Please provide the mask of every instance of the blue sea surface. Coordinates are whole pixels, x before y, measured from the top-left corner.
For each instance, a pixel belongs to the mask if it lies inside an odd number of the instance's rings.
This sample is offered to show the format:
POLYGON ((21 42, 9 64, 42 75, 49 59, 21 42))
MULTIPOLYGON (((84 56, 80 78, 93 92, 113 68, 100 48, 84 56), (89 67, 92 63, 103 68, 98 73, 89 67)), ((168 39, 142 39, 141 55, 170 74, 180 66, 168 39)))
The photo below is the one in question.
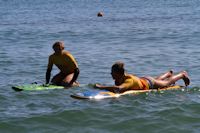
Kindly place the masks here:
MULTIPOLYGON (((0 132, 5 133, 11 133, 15 132, 24 133, 64 133, 68 132, 79 133, 109 133, 113 132, 122 133, 159 133, 163 132, 170 133, 200 133, 200 117, 199 113, 200 107, 200 71, 199 67, 200 55, 200 0, 194 0, 116 0, 112 1, 98 0, 33 0, 0 0, 0 106, 0 132), (137 95, 129 95, 120 97, 115 99, 93 100, 79 100, 71 98, 70 94, 94 89, 89 84, 99 83, 112 85, 113 81, 110 72, 111 65, 117 61, 123 61, 127 72, 132 73, 138 76, 155 76, 172 69, 175 73, 184 70, 188 71, 191 81, 189 88, 173 91, 166 91, 162 93, 148 93, 137 95), (64 41, 66 50, 70 51, 77 60, 80 70, 80 75, 78 80, 82 86, 64 90, 32 91, 16 92, 10 88, 14 85, 28 84, 34 82, 45 83, 45 75, 49 55, 53 53, 52 46, 54 42, 59 40, 64 41), (97 17, 97 13, 101 11, 104 13, 104 17, 97 17)), ((55 66, 53 69, 52 76, 59 72, 55 66)), ((183 80, 176 83, 183 85, 183 80)))

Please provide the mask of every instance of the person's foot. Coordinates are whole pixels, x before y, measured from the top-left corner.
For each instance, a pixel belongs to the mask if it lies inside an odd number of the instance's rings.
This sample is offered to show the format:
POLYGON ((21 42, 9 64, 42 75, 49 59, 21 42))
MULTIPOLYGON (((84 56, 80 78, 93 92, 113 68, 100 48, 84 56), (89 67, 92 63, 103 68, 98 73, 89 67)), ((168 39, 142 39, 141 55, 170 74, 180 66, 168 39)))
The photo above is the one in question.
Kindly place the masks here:
POLYGON ((167 78, 171 78, 169 77, 173 76, 173 70, 168 70, 170 71, 166 72, 165 76, 164 74, 163 77, 164 75, 163 80, 167 78))
MULTIPOLYGON (((169 70, 168 73, 168 77, 169 79, 172 75, 173 77, 173 70, 169 70)), ((174 82, 174 84, 175 84, 175 83, 174 82)))
POLYGON ((187 72, 185 71, 182 72, 184 77, 183 76, 183 80, 186 86, 188 86, 190 84, 190 80, 187 72))
POLYGON ((173 70, 169 70, 169 74, 170 72, 172 76, 173 74, 173 70))
POLYGON ((80 85, 78 81, 75 81, 72 86, 75 87, 79 87, 80 85))

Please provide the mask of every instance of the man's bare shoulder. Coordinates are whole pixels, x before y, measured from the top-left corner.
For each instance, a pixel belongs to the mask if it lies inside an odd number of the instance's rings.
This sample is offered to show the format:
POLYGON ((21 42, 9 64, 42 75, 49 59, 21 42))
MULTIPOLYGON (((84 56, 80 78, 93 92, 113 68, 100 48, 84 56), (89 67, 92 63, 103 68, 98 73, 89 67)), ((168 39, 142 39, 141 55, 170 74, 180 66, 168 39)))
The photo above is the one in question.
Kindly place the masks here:
POLYGON ((63 51, 62 55, 69 58, 73 58, 73 55, 68 51, 63 51))
POLYGON ((67 55, 72 54, 68 51, 64 50, 62 53, 63 55, 67 55))

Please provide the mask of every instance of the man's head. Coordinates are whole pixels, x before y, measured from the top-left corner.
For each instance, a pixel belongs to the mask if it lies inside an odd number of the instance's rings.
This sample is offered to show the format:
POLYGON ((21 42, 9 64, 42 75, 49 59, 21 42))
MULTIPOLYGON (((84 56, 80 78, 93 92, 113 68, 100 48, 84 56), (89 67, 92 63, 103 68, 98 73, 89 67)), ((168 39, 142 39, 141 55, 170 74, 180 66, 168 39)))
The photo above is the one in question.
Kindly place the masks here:
POLYGON ((111 70, 111 74, 113 78, 113 79, 117 79, 123 76, 125 72, 124 65, 124 63, 122 62, 118 62, 114 63, 111 70))
POLYGON ((55 53, 59 54, 63 51, 61 50, 64 50, 64 43, 60 41, 58 41, 54 43, 53 46, 54 47, 52 47, 55 52, 55 53))

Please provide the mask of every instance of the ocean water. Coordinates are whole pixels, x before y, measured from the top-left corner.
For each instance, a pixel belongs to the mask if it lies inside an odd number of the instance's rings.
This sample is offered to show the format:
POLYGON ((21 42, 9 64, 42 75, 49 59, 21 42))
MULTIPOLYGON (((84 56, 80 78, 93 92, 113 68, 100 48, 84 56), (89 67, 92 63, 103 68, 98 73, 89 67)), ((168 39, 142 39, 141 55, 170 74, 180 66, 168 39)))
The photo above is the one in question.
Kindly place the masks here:
MULTIPOLYGON (((93 133, 91 132, 106 133, 114 132, 121 133, 158 133, 162 132, 171 133, 200 133, 200 118, 199 114, 200 106, 200 71, 199 67, 200 55, 200 1, 196 0, 116 0, 112 1, 96 0, 48 0, 44 1, 40 0, 0 0, 0 113, 0 132, 5 133, 11 133, 15 132, 24 133, 64 133, 68 132, 79 133, 93 133), (191 85, 187 88, 176 91, 167 91, 163 93, 148 93, 134 96, 130 95, 124 96, 116 99, 94 100, 77 100, 70 97, 72 93, 94 89, 87 84, 101 83, 106 84, 114 84, 110 75, 110 68, 115 61, 124 61, 127 72, 140 76, 150 75, 155 76, 165 72, 171 69, 175 72, 179 72, 183 70, 187 70, 191 79, 191 85), (65 48, 73 54, 77 61, 81 72, 78 80, 82 86, 66 90, 32 91, 16 92, 10 88, 14 85, 27 84, 34 82, 44 83, 48 56, 53 52, 51 47, 54 42, 60 40, 65 41, 65 48), (103 17, 96 16, 99 11, 104 13, 103 17)), ((58 71, 54 66, 52 75, 56 74, 58 71)), ((178 84, 184 84, 180 80, 178 84)))

